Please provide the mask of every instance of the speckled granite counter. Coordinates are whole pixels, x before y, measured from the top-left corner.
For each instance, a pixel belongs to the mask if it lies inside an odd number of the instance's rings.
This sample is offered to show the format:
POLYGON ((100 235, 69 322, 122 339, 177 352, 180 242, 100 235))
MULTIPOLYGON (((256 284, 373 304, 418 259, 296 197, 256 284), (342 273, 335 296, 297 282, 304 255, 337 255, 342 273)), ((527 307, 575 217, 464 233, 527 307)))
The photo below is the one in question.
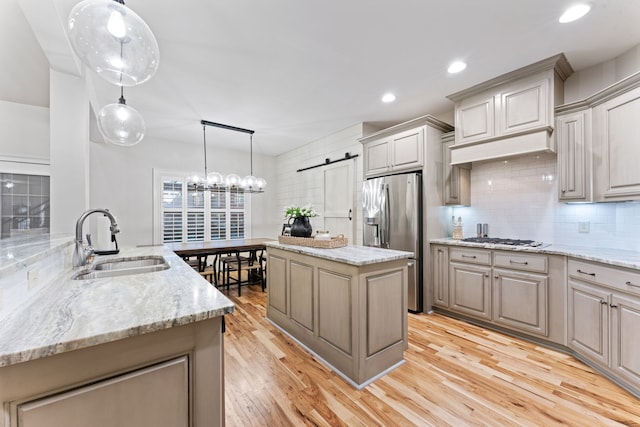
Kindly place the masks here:
POLYGON ((338 248, 326 249, 292 245, 281 244, 276 241, 266 243, 266 247, 273 247, 301 254, 308 255, 332 261, 336 261, 355 266, 360 266, 409 258, 413 256, 413 252, 409 252, 355 245, 338 248))
POLYGON ((589 248, 566 245, 551 245, 543 247, 529 247, 489 244, 466 242, 449 238, 443 238, 439 239, 432 239, 429 243, 436 244, 441 244, 453 246, 459 246, 500 250, 536 253, 556 255, 560 255, 617 266, 640 270, 640 252, 630 251, 615 249, 589 248))
POLYGON ((5 241, 0 247, 0 366, 5 366, 170 328, 216 317, 233 312, 234 304, 205 280, 171 251, 160 246, 122 249, 118 255, 96 257, 100 260, 131 256, 162 255, 171 267, 165 271, 89 280, 72 280, 71 255, 73 248, 73 238, 60 236, 41 236, 19 241, 13 246, 5 241), (54 262, 43 264, 43 260, 53 258, 54 262))

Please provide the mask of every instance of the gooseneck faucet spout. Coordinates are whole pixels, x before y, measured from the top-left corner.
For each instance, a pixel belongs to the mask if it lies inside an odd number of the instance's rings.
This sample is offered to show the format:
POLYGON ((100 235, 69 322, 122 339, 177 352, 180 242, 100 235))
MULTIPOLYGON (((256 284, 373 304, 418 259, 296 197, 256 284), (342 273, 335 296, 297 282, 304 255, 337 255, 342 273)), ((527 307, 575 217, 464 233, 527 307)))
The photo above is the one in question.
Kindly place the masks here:
POLYGON ((76 223, 75 244, 75 250, 73 256, 73 266, 77 267, 86 265, 89 258, 93 256, 94 253, 94 249, 91 244, 91 235, 87 234, 88 247, 84 248, 83 245, 83 238, 82 234, 84 222, 89 215, 96 213, 100 213, 109 218, 111 224, 110 229, 113 241, 119 230, 115 217, 110 213, 108 209, 90 209, 83 213, 78 219, 76 223))

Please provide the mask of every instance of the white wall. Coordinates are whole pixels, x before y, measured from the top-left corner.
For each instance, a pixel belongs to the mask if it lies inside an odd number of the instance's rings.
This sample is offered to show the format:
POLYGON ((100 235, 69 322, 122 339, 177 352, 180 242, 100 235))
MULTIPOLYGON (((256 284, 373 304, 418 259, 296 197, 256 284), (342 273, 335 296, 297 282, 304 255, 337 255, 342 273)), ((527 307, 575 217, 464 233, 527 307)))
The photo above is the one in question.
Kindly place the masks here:
POLYGON ((22 104, 0 100, 0 161, 28 161, 48 165, 49 161, 49 108, 22 104))
MULTIPOLYGON (((194 171, 204 172, 204 163, 201 145, 189 142, 154 140, 145 138, 139 144, 132 147, 120 147, 103 143, 90 143, 91 194, 90 199, 92 208, 108 208, 117 217, 121 232, 118 236, 118 242, 123 245, 152 244, 153 237, 153 168, 186 175, 194 171)), ((265 178, 268 183, 266 191, 262 194, 251 195, 252 237, 277 237, 276 230, 280 221, 275 215, 275 159, 271 156, 265 156, 254 153, 254 174, 265 178)), ((249 153, 230 150, 217 150, 208 153, 209 171, 217 170, 223 174, 234 172, 242 176, 249 174, 247 168, 249 153)))
MULTIPOLYGON (((276 157, 278 171, 276 201, 277 209, 276 213, 280 219, 278 233, 279 234, 284 217, 283 210, 285 206, 294 205, 303 205, 311 203, 318 212, 323 212, 323 167, 316 168, 301 172, 295 172, 299 169, 323 163, 327 157, 332 160, 344 157, 345 153, 358 154, 357 158, 349 161, 355 162, 355 190, 356 194, 354 224, 354 244, 362 244, 361 226, 362 222, 361 201, 361 192, 363 172, 362 164, 362 145, 357 140, 375 130, 366 124, 360 123, 310 143, 304 146, 280 155, 276 157)), ((310 219, 313 229, 324 229, 324 219, 320 216, 310 219)))
POLYGON ((611 60, 580 71, 576 72, 567 79, 565 83, 565 97, 564 102, 569 103, 582 100, 607 87, 639 71, 640 71, 640 45, 637 45, 621 55, 611 60))

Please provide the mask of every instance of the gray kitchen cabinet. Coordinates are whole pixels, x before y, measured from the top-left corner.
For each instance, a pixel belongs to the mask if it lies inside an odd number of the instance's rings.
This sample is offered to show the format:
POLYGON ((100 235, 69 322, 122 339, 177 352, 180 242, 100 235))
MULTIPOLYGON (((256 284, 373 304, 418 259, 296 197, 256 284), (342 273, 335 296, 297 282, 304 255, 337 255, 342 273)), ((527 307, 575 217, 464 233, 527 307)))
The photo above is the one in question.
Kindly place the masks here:
POLYGON ((548 279, 546 275, 494 268, 493 273, 493 321, 497 324, 529 333, 545 337, 548 335, 547 322, 548 292, 548 279))
POLYGON ((609 359, 609 306, 609 292, 591 285, 570 280, 569 285, 568 313, 569 319, 568 331, 569 335, 568 345, 584 356, 602 365, 607 366, 609 359))
POLYGON ((490 324, 547 340, 562 345, 566 345, 566 263, 564 257, 516 251, 506 251, 460 247, 450 247, 448 251, 445 245, 433 245, 433 292, 434 304, 436 308, 475 318, 490 324), (446 273, 442 265, 448 261, 449 268, 446 273))
POLYGON ((222 316, 131 337, 2 367, 0 374, 0 392, 5 410, 4 427, 62 427, 135 425, 140 426, 180 426, 191 427, 224 425, 224 364, 222 316))
POLYGON ((593 200, 592 181, 592 141, 591 112, 590 108, 556 116, 556 134, 558 177, 558 200, 589 202, 593 200))
POLYGON ((637 388, 640 387, 640 339, 638 339, 638 331, 640 331, 640 298, 614 293, 611 297, 611 328, 612 334, 611 341, 612 345, 611 350, 611 368, 616 376, 633 385, 637 388))
POLYGON ((640 272, 614 268, 597 263, 570 260, 568 264, 569 274, 569 346, 579 354, 606 370, 617 380, 634 389, 640 389, 640 342, 637 335, 640 330, 640 272))
POLYGON ((549 303, 548 296, 549 292, 548 287, 548 257, 544 255, 507 252, 493 252, 493 279, 492 283, 493 303, 493 322, 501 326, 548 338, 548 311, 549 303))
POLYGON ((450 259, 449 268, 449 309, 456 312, 484 320, 491 321, 491 251, 461 248, 451 248, 449 255, 450 259))
POLYGON ((371 176, 406 170, 417 169, 421 168, 423 164, 425 136, 425 128, 423 126, 407 130, 375 140, 365 143, 363 147, 364 153, 365 175, 371 176))
POLYGON ((593 107, 594 148, 594 157, 600 160, 594 164, 596 177, 595 184, 595 201, 611 201, 636 199, 640 198, 640 168, 638 168, 638 159, 640 155, 640 105, 640 86, 593 107))
POLYGON ((455 104, 455 143, 451 148, 452 163, 456 164, 493 159, 536 152, 555 152, 555 145, 551 133, 554 127, 554 106, 563 102, 563 82, 573 71, 563 54, 559 54, 448 96, 455 104))
POLYGON ((434 305, 441 307, 448 308, 449 306, 449 280, 448 276, 449 266, 448 248, 445 246, 432 246, 433 256, 432 254, 433 264, 433 297, 434 305))
POLYGON ((470 206, 471 202, 470 191, 470 174, 471 164, 451 165, 451 147, 454 143, 455 134, 452 132, 442 135, 443 149, 443 205, 457 205, 470 206))
POLYGON ((140 369, 60 393, 56 393, 17 405, 17 427, 50 427, 55 426, 74 427, 95 426, 93 427, 124 425, 170 427, 189 426, 189 365, 187 355, 172 360, 140 369))

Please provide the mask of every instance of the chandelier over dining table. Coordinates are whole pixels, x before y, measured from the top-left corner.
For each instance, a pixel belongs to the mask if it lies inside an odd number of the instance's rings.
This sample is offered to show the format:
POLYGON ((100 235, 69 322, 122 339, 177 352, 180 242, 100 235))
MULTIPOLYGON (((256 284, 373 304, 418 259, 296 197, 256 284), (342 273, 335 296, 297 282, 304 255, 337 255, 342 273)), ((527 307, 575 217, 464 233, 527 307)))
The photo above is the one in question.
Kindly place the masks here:
POLYGON ((253 135, 255 131, 219 123, 212 122, 205 120, 201 120, 203 131, 204 165, 204 175, 202 176, 196 173, 188 176, 188 183, 197 190, 224 191, 232 190, 241 191, 248 193, 263 193, 267 183, 265 179, 261 177, 257 177, 253 175, 253 135), (206 128, 208 126, 215 127, 242 133, 246 133, 250 135, 250 173, 242 179, 238 174, 232 173, 225 176, 218 172, 208 172, 207 159, 206 128))

